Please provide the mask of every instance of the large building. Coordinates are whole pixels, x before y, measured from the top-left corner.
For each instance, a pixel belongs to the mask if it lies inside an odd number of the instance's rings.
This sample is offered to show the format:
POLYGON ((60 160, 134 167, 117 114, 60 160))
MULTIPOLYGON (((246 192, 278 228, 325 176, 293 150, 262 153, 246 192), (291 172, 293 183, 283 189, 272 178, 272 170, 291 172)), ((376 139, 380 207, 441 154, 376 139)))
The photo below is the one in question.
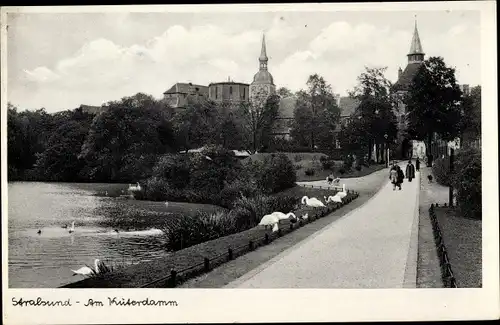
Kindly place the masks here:
POLYGON ((403 99, 409 90, 414 78, 421 67, 423 66, 425 54, 422 47, 416 21, 415 25, 409 53, 407 55, 408 59, 408 63, 404 71, 399 67, 398 79, 392 88, 395 95, 395 101, 394 110, 398 123, 398 147, 396 155, 402 158, 406 158, 412 155, 412 140, 408 137, 406 116, 407 115, 406 106, 403 99))
POLYGON ((245 102, 249 101, 249 85, 245 83, 241 83, 232 81, 228 78, 227 82, 210 83, 209 88, 209 99, 216 102, 223 102, 238 103, 245 102))
POLYGON ((209 93, 209 87, 201 85, 197 85, 190 83, 176 83, 169 89, 164 93, 164 101, 171 107, 176 109, 180 108, 184 108, 189 101, 207 100, 209 93))

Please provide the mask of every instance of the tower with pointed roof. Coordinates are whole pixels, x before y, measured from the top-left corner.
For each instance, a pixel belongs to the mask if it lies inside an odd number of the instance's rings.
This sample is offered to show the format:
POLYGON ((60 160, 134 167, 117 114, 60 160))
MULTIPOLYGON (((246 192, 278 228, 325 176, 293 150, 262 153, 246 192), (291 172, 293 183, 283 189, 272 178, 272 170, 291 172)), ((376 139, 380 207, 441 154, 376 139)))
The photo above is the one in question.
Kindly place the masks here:
POLYGON ((406 158, 410 153, 412 141, 408 137, 406 131, 407 127, 405 118, 406 114, 406 106, 403 101, 403 99, 409 90, 415 76, 424 63, 425 57, 418 31, 416 19, 415 21, 414 30, 410 46, 410 50, 407 55, 408 61, 406 68, 404 70, 398 69, 398 81, 394 84, 393 89, 396 98, 394 112, 398 120, 399 138, 399 151, 401 158, 406 158))
POLYGON ((265 35, 264 34, 262 40, 261 53, 259 59, 259 71, 255 74, 252 82, 250 86, 250 90, 249 92, 251 102, 263 101, 269 96, 275 93, 276 89, 272 75, 268 72, 268 59, 267 55, 265 39, 265 35))

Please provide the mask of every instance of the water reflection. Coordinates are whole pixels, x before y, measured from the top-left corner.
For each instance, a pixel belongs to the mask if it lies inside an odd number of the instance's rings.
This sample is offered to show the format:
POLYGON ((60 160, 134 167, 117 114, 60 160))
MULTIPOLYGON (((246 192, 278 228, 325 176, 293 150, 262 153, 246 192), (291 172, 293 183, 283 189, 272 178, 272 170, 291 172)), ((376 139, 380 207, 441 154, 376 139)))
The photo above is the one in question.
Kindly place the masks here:
POLYGON ((114 228, 103 226, 106 216, 104 211, 111 210, 118 214, 122 211, 128 211, 137 203, 127 200, 122 200, 118 198, 122 190, 126 189, 127 184, 76 184, 54 183, 17 182, 8 184, 9 286, 18 288, 41 287, 51 288, 81 279, 80 275, 75 277, 70 270, 93 264, 94 259, 98 258, 111 264, 131 264, 154 259, 165 254, 162 232, 157 228, 135 229, 118 229, 117 233, 114 228), (76 232, 71 233, 63 226, 70 225, 74 220, 76 232), (108 196, 102 197, 97 194, 108 192, 108 196))

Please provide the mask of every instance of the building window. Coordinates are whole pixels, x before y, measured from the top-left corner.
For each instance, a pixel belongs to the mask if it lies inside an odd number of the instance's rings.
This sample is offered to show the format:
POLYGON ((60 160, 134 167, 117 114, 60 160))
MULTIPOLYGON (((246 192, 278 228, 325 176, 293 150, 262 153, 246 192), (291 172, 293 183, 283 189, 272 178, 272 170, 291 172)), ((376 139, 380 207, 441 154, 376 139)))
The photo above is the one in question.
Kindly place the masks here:
POLYGON ((232 92, 232 87, 231 85, 229 89, 230 95, 232 95, 233 90, 232 92))
POLYGON ((243 88, 243 93, 242 96, 244 100, 245 97, 245 88, 243 88))
POLYGON ((215 90, 215 99, 219 98, 218 97, 218 87, 216 87, 215 90))

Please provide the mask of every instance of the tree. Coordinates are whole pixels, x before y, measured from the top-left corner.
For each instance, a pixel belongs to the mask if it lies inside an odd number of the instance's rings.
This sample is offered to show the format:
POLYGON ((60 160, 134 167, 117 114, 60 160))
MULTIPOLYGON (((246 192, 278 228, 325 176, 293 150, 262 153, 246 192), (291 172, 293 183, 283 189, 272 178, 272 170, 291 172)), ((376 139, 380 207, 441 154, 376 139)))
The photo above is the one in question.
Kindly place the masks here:
POLYGON ((171 126, 167 119, 163 105, 151 96, 140 93, 131 97, 126 97, 119 101, 114 101, 106 104, 106 111, 94 118, 80 155, 88 163, 84 172, 89 179, 103 181, 132 181, 146 177, 150 174, 158 154, 162 154, 176 150, 177 146, 171 126))
POLYGON ((481 86, 477 86, 472 88, 470 94, 463 97, 462 106, 462 116, 460 124, 460 128, 462 131, 463 136, 469 139, 478 139, 481 135, 481 86))
MULTIPOLYGON (((365 67, 365 71, 358 76, 358 85, 350 92, 350 96, 359 100, 360 103, 356 110, 354 119, 358 119, 350 124, 353 131, 341 134, 356 138, 364 144, 361 147, 367 148, 368 158, 371 160, 373 144, 377 149, 377 161, 382 148, 386 142, 391 142, 397 137, 397 129, 396 118, 392 109, 391 83, 385 76, 386 67, 374 67, 376 68, 365 67), (358 134, 353 134, 353 132, 358 132, 358 134)), ((340 141, 345 144, 347 140, 340 141)))
POLYGON ((332 147, 334 142, 334 130, 340 118, 340 110, 338 107, 330 85, 320 76, 315 74, 310 76, 307 82, 308 90, 302 90, 297 93, 298 98, 294 115, 294 120, 292 125, 291 136, 301 145, 310 146, 313 151, 318 145, 325 149, 332 147))
POLYGON ((216 122, 215 133, 216 143, 227 149, 242 149, 245 145, 245 141, 243 133, 243 129, 241 121, 238 120, 237 115, 234 111, 235 107, 232 103, 220 103, 218 106, 218 117, 216 122))
POLYGON ((293 94, 291 90, 285 87, 281 87, 277 90, 277 94, 282 98, 292 96, 293 94))
POLYGON ((183 110, 174 115, 172 122, 174 126, 175 133, 181 147, 187 150, 188 149, 198 148, 208 144, 215 144, 217 141, 218 127, 220 115, 216 103, 211 101, 196 101, 194 102, 188 102, 187 107, 183 110))
POLYGON ((261 148, 265 147, 269 144, 271 137, 272 129, 278 115, 279 103, 279 96, 273 95, 267 97, 267 93, 258 93, 253 101, 241 103, 236 112, 236 115, 241 124, 244 137, 248 147, 252 147, 254 152, 261 148))
POLYGON ((430 150, 433 137, 436 133, 444 140, 450 141, 457 137, 460 131, 461 105, 462 93, 456 82, 455 73, 455 69, 446 66, 442 57, 431 57, 423 63, 422 67, 418 71, 411 85, 405 100, 407 112, 408 132, 414 139, 427 141, 426 148, 428 157, 430 154, 430 150))

